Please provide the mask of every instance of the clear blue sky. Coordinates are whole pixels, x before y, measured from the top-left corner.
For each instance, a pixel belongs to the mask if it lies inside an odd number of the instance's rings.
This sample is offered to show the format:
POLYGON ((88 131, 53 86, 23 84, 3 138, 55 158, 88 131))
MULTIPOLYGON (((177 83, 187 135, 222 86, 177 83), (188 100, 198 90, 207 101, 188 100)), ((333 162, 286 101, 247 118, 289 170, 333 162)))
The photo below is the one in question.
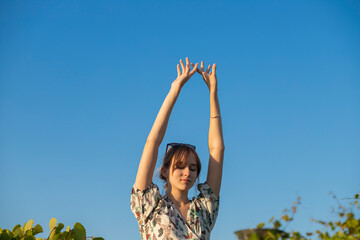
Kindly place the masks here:
MULTIPOLYGON (((286 230, 296 229, 304 232, 316 229, 318 225, 309 221, 312 217, 325 220, 331 217, 331 206, 337 206, 328 193, 333 190, 339 198, 352 197, 360 188, 360 1, 310 1, 0 1, 0 228, 8 228, 31 219, 47 228, 50 218, 55 217, 66 225, 72 225, 78 221, 84 224, 90 235, 102 236, 107 239, 140 239, 137 223, 130 209, 130 192, 133 185, 144 144, 160 107, 176 75, 176 63, 187 56, 193 62, 217 63, 219 98, 223 124, 225 151, 222 187, 220 194, 220 211, 211 239, 236 239, 233 231, 251 227, 274 216, 280 217, 283 209, 290 206, 299 195, 303 198, 294 221, 286 230)), ((173 110, 165 137, 159 151, 159 164, 167 142, 180 141, 196 145, 203 167, 199 181, 205 182, 208 161, 209 93, 200 75, 195 75, 183 89, 173 110)), ((195 194, 190 189, 189 198, 195 194)))

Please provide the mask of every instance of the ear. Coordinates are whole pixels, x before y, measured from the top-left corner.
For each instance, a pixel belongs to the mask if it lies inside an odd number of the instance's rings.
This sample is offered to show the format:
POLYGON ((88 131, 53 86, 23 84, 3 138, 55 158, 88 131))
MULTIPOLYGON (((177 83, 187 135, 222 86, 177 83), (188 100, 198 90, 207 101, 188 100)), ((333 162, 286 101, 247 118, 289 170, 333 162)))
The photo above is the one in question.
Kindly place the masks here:
POLYGON ((168 179, 169 175, 168 177, 169 170, 165 168, 163 168, 161 172, 161 175, 166 178, 168 179))

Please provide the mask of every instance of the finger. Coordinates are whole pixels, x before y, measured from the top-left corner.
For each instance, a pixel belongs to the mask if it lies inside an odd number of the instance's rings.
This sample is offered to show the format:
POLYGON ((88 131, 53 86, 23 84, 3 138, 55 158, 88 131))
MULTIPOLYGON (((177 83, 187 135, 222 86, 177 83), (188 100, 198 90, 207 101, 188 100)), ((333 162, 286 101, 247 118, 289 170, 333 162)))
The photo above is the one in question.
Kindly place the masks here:
POLYGON ((193 67, 194 69, 195 67, 196 66, 196 71, 201 74, 201 70, 199 68, 199 62, 198 64, 197 62, 195 66, 192 62, 191 64, 193 67))
POLYGON ((201 69, 203 72, 204 68, 204 63, 205 62, 201 61, 201 69))
POLYGON ((211 65, 212 64, 210 64, 207 69, 206 72, 207 73, 209 73, 211 65))
MULTIPOLYGON (((201 71, 198 67, 198 66, 197 66, 196 71, 201 74, 201 71)), ((194 68, 195 65, 192 63, 191 64, 194 68)), ((196 63, 197 65, 198 65, 198 63, 196 63)))
POLYGON ((182 71, 185 72, 185 67, 184 63, 180 58, 180 63, 182 71))
POLYGON ((185 72, 185 67, 183 62, 180 58, 180 62, 182 69, 182 71, 185 72))
POLYGON ((177 69, 178 77, 181 75, 180 66, 181 65, 177 64, 177 69))
POLYGON ((186 71, 189 72, 190 72, 190 63, 188 57, 186 57, 186 71))
POLYGON ((185 71, 185 69, 184 62, 180 59, 181 68, 184 73, 185 71))
POLYGON ((193 65, 193 69, 190 73, 191 76, 196 72, 198 67, 198 63, 196 63, 195 66, 192 64, 193 65))
POLYGON ((212 73, 216 74, 216 63, 214 63, 212 69, 212 73))

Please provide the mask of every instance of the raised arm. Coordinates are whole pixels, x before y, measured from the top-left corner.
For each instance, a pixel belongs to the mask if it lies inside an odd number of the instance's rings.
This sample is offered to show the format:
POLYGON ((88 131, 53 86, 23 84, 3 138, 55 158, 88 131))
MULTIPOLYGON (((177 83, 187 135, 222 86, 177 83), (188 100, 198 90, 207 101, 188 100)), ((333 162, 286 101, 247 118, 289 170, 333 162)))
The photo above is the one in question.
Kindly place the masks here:
POLYGON ((154 171, 158 155, 158 150, 161 143, 165 134, 171 112, 179 95, 181 90, 184 85, 197 70, 197 63, 194 67, 192 71, 190 71, 190 65, 189 60, 190 59, 186 58, 186 67, 181 59, 180 62, 182 70, 181 73, 179 63, 177 67, 178 76, 172 84, 170 90, 163 103, 160 109, 150 132, 147 138, 139 165, 137 174, 135 182, 135 186, 139 189, 144 190, 147 186, 151 184, 154 171))
POLYGON ((221 185, 223 164, 224 153, 225 147, 223 138, 221 117, 217 91, 216 63, 214 63, 212 67, 212 72, 209 73, 211 66, 210 64, 205 72, 204 69, 204 64, 202 60, 201 64, 201 68, 197 70, 203 77, 204 82, 205 82, 209 89, 210 95, 210 119, 208 140, 209 150, 209 162, 208 169, 207 182, 210 187, 218 198, 220 190, 221 185))

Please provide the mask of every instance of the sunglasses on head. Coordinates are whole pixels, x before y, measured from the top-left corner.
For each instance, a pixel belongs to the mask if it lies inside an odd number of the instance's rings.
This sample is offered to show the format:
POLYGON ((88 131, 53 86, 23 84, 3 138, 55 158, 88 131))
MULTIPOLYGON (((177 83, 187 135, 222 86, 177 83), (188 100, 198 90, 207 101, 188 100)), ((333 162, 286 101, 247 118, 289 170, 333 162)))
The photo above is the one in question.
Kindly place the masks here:
POLYGON ((166 152, 165 153, 167 152, 169 146, 173 147, 182 146, 186 146, 192 148, 195 152, 196 148, 194 145, 181 143, 168 143, 166 148, 166 152))

